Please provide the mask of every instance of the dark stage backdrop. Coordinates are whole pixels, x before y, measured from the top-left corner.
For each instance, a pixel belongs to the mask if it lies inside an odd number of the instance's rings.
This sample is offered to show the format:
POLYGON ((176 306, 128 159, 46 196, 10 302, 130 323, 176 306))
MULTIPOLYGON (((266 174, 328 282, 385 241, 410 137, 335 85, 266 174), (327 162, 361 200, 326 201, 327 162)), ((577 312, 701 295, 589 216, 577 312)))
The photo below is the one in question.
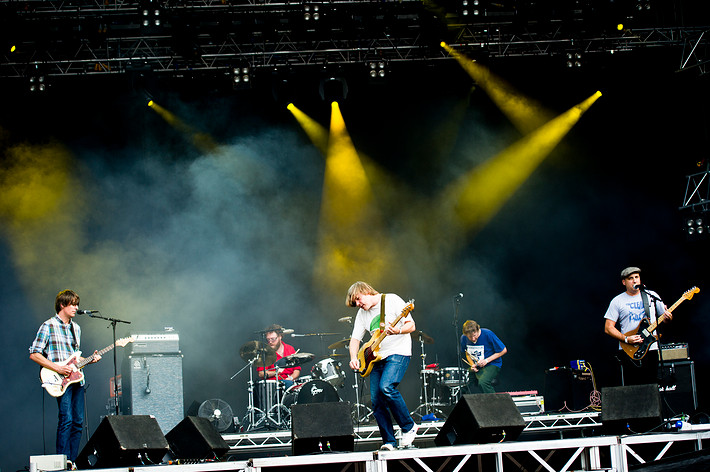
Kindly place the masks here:
MULTIPOLYGON (((118 336, 173 327, 181 335, 185 406, 211 398, 225 399, 241 417, 247 408, 246 372, 229 380, 244 364, 238 349, 267 324, 278 322, 301 333, 338 333, 328 337, 286 338, 296 347, 319 356, 327 354, 326 346, 350 334, 338 318, 355 314, 343 305, 347 285, 338 293, 325 293, 312 282, 324 161, 289 112, 276 106, 267 85, 235 94, 191 84, 178 91, 149 83, 146 91, 121 81, 78 81, 55 85, 45 97, 31 97, 4 87, 0 119, 2 228, 0 235, 0 271, 5 292, 2 348, 8 382, 1 391, 4 416, 0 444, 4 470, 16 470, 26 465, 30 454, 54 453, 56 402, 43 394, 27 350, 40 323, 53 314, 54 294, 67 287, 79 291, 83 307, 132 322, 118 327, 118 336), (33 180, 21 169, 38 166, 50 176, 57 170, 69 180, 51 181, 71 197, 48 209, 28 191, 8 196, 17 183, 33 180), (187 126, 173 128, 146 106, 147 92, 187 126), (193 139, 198 133, 216 143, 221 152, 210 152, 193 139), (50 232, 34 228, 36 214, 55 221, 50 232), (11 219, 26 204, 23 221, 11 219)), ((546 108, 559 114, 599 90, 604 94, 489 223, 444 261, 429 256, 440 247, 418 248, 399 255, 406 282, 370 281, 379 289, 417 300, 416 325, 436 340, 426 347, 427 361, 454 367, 457 353, 453 296, 463 292, 457 325, 470 318, 495 331, 508 346, 502 377, 502 390, 544 390, 545 370, 579 358, 592 364, 599 388, 620 382, 613 356, 617 345, 603 333, 603 315, 611 298, 622 290, 618 273, 627 265, 640 265, 644 282, 670 304, 694 284, 702 289, 695 299, 682 305, 666 331, 667 342, 690 342, 702 409, 709 361, 704 320, 710 306, 707 275, 708 241, 688 242, 682 234, 680 212, 687 175, 703 170, 695 162, 708 157, 707 80, 674 72, 680 57, 670 56, 623 57, 571 71, 545 59, 517 59, 491 64, 492 70, 546 108)), ((469 97, 472 82, 454 67, 441 67, 420 79, 411 73, 393 74, 389 83, 377 88, 353 81, 342 111, 354 145, 382 168, 393 182, 425 201, 443 189, 445 184, 514 143, 521 136, 478 86, 469 97), (464 99, 466 105, 459 121, 450 119, 464 99)), ((113 359, 109 354, 101 363, 87 367, 88 437, 106 413, 113 359)), ((80 317, 85 353, 110 344, 112 334, 105 321, 80 317)), ((418 405, 420 350, 415 343, 411 366, 401 386, 410 409, 418 405)), ((305 89, 300 108, 326 126, 331 108, 305 89)), ((382 209, 388 223, 406 238, 417 239, 416 229, 398 228, 398 214, 418 210, 389 201, 382 209)), ((426 225, 437 225, 437 214, 423 214, 426 225)))

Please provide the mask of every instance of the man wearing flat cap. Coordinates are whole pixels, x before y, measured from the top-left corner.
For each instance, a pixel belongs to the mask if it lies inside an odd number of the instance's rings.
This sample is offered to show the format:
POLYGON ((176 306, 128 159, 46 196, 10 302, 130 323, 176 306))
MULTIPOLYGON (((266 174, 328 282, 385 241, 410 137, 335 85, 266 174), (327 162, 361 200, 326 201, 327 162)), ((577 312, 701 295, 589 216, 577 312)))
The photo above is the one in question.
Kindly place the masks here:
POLYGON ((669 320, 673 317, 656 293, 646 289, 641 282, 640 276, 641 268, 631 266, 621 270, 621 281, 626 290, 612 299, 605 315, 605 333, 619 341, 619 357, 621 361, 623 376, 622 381, 624 385, 633 385, 654 383, 658 382, 658 343, 654 342, 641 360, 634 360, 621 349, 624 344, 637 345, 643 342, 643 338, 639 334, 628 335, 624 334, 637 329, 643 318, 648 318, 651 324, 662 314, 669 320))

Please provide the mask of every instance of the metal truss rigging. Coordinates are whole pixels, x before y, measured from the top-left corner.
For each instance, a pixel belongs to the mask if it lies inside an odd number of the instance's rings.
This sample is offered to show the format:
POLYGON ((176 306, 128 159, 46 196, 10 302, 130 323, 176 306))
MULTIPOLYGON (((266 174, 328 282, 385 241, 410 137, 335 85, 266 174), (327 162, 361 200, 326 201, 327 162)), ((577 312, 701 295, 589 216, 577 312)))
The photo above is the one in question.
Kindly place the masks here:
POLYGON ((146 70, 165 75, 191 73, 226 73, 234 67, 268 68, 360 64, 372 61, 405 62, 449 60, 439 43, 443 41, 474 57, 552 56, 573 50, 599 54, 633 51, 642 48, 676 48, 680 54, 679 70, 691 69, 706 73, 710 27, 702 25, 629 28, 611 32, 585 21, 583 8, 570 13, 578 17, 552 18, 548 22, 533 17, 520 22, 520 11, 514 9, 489 15, 462 17, 460 2, 449 0, 443 3, 447 14, 414 0, 386 2, 372 0, 275 2, 268 0, 51 0, 25 0, 21 2, 0 0, 0 36, 3 48, 0 58, 0 78, 24 78, 39 72, 47 76, 98 76, 146 70))

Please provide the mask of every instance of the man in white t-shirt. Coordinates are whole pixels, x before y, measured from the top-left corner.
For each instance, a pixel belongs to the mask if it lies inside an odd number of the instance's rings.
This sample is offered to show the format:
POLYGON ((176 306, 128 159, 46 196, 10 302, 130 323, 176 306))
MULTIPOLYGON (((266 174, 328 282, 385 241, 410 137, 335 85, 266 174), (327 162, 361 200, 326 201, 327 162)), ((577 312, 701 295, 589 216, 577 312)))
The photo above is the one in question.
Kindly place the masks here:
POLYGON ((400 392, 397 388, 405 373, 412 354, 410 333, 416 329, 414 321, 409 312, 396 323, 393 322, 407 309, 407 305, 396 293, 380 294, 366 282, 356 282, 349 289, 346 299, 346 305, 359 308, 355 318, 349 348, 351 360, 349 364, 352 369, 358 371, 369 366, 361 366, 358 357, 361 342, 366 332, 375 337, 380 331, 381 312, 384 311, 384 325, 381 329, 388 334, 380 344, 377 353, 381 359, 371 364, 370 389, 373 411, 383 441, 382 450, 394 450, 397 443, 390 413, 401 428, 402 434, 399 447, 409 447, 414 440, 418 427, 412 418, 400 392))
POLYGON ((632 360, 622 349, 622 343, 634 345, 642 343, 643 339, 639 334, 628 336, 624 334, 636 329, 644 318, 648 316, 651 323, 663 314, 669 320, 673 317, 656 293, 645 289, 640 278, 640 269, 636 267, 627 267, 621 273, 621 280, 626 290, 612 299, 605 315, 605 333, 619 341, 619 355, 623 368, 623 384, 630 385, 656 383, 658 379, 658 343, 654 342, 641 360, 632 360), (648 314, 646 311, 642 294, 642 288, 647 298, 648 314))

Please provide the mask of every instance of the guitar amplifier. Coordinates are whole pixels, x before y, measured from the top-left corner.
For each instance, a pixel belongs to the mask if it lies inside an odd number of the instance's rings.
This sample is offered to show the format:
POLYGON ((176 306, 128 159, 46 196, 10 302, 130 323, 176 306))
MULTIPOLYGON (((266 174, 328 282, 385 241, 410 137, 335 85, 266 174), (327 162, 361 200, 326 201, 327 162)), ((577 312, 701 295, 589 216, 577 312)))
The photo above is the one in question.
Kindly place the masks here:
POLYGON ((687 360, 690 358, 689 353, 688 343, 675 343, 669 344, 661 345, 661 351, 664 362, 666 360, 670 361, 673 360, 687 360))
POLYGON ((130 351, 133 354, 160 354, 179 353, 179 334, 174 332, 163 332, 152 334, 133 334, 135 339, 131 346, 130 351))
POLYGON ((681 414, 693 414, 698 407, 694 369, 694 362, 685 360, 681 361, 674 361, 666 362, 664 357, 663 365, 659 367, 659 376, 660 382, 659 386, 664 414, 668 417, 674 417, 681 414))

